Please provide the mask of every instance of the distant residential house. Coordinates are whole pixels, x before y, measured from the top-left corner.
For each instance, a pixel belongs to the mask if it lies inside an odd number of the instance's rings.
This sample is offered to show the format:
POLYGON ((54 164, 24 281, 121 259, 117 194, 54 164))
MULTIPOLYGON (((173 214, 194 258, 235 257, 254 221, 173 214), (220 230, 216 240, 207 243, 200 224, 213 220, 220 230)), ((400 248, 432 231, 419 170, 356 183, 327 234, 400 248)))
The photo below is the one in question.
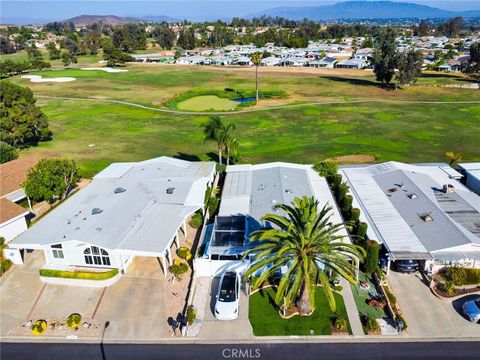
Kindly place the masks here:
POLYGON ((368 224, 367 238, 375 240, 382 244, 388 256, 388 267, 392 261, 405 260, 417 260, 429 272, 435 272, 446 266, 457 265, 480 268, 480 197, 468 189, 459 181, 463 176, 446 164, 421 164, 415 165, 392 162, 382 164, 350 167, 346 165, 340 169, 354 199, 353 206, 361 210, 360 220, 368 224))
POLYGON ((212 184, 215 172, 215 162, 192 162, 166 157, 160 157, 140 162, 113 163, 94 177, 91 183, 70 197, 10 243, 8 250, 15 259, 22 259, 18 254, 23 249, 36 249, 44 251, 46 262, 43 268, 67 270, 72 267, 107 269, 117 268, 124 274, 134 257, 155 257, 159 259, 166 275, 168 265, 172 265, 171 247, 175 241, 178 248, 180 231, 186 234, 186 220, 194 213, 204 207, 204 198, 207 187, 212 184))
POLYGON ((25 193, 22 184, 26 179, 28 170, 34 166, 39 160, 35 158, 28 157, 14 160, 8 162, 0 165, 0 237, 4 237, 7 243, 27 229, 27 217, 31 210, 30 200, 25 193), (27 208, 16 204, 26 199, 29 207, 27 208))
POLYGON ((261 60, 261 66, 276 66, 280 64, 280 59, 276 57, 268 57, 261 60))
POLYGON ((243 57, 238 58, 233 61, 233 64, 243 66, 249 66, 253 65, 253 64, 250 58, 245 56, 241 56, 243 57))
POLYGON ((210 65, 216 66, 220 66, 229 65, 232 63, 232 59, 230 57, 220 56, 216 56, 209 59, 210 63, 210 65))
POLYGON ((337 61, 338 60, 332 57, 325 57, 325 58, 313 61, 309 63, 310 68, 311 67, 322 68, 334 68, 337 61))
POLYGON ((352 58, 354 59, 343 60, 336 63, 335 66, 336 68, 351 69, 362 69, 366 67, 368 62, 362 59, 358 59, 352 58))
POLYGON ((302 57, 289 57, 281 59, 280 64, 280 65, 284 66, 288 66, 297 67, 307 66, 310 61, 308 58, 302 57))
POLYGON ((196 55, 192 56, 187 56, 178 58, 176 61, 177 64, 186 65, 202 65, 205 63, 205 59, 207 59, 203 56, 199 56, 196 55))

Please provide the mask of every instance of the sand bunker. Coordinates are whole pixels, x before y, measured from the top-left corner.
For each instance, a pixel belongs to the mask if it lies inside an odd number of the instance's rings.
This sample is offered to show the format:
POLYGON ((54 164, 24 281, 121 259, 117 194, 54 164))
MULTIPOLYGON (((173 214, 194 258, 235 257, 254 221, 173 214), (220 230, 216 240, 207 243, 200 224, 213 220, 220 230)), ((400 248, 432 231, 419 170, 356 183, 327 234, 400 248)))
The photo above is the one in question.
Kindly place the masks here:
POLYGON ((75 81, 76 79, 72 77, 65 77, 45 78, 41 77, 43 76, 37 75, 25 75, 20 78, 30 79, 31 82, 35 83, 54 82, 60 83, 67 82, 75 81))
POLYGON ((129 70, 121 69, 116 69, 108 67, 89 67, 87 68, 81 68, 81 70, 98 70, 107 72, 111 73, 126 72, 129 70))

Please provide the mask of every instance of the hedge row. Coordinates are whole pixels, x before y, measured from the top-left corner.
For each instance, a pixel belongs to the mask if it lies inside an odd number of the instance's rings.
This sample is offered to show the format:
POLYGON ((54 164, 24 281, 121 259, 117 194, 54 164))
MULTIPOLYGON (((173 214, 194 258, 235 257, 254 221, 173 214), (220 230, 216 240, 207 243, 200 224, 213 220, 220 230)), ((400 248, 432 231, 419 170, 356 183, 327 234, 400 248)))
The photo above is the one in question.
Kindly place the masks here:
POLYGON ((118 269, 113 269, 109 271, 105 272, 89 272, 67 271, 47 269, 39 269, 40 276, 49 277, 68 278, 73 279, 96 280, 104 280, 109 279, 113 277, 119 273, 118 269))
POLYGON ((465 285, 475 285, 480 284, 480 269, 470 268, 454 267, 450 267, 446 269, 445 274, 447 281, 451 281, 453 284, 458 286, 465 285))

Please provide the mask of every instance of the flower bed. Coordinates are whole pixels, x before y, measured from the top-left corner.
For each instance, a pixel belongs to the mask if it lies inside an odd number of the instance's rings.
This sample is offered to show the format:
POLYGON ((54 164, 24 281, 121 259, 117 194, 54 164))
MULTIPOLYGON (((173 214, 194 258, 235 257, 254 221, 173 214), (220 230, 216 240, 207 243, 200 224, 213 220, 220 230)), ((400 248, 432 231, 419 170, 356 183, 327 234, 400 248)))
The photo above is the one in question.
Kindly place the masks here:
POLYGON ((103 272, 88 272, 72 271, 68 271, 48 269, 40 269, 39 272, 40 276, 47 277, 53 277, 73 279, 94 280, 104 280, 112 278, 118 274, 118 269, 113 269, 109 271, 103 272))

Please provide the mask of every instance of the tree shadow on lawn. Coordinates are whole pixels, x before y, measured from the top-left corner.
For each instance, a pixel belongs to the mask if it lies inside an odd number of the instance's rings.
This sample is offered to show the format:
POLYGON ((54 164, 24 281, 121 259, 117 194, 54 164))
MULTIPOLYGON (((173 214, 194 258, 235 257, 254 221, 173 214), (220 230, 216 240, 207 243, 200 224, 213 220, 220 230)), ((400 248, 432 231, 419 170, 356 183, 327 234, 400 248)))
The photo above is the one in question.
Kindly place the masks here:
POLYGON ((175 155, 173 155, 173 158, 178 159, 194 162, 197 161, 201 161, 200 157, 197 156, 197 155, 182 153, 183 152, 179 152, 175 155))
POLYGON ((320 76, 323 78, 333 81, 347 83, 352 85, 367 86, 371 86, 380 87, 380 84, 374 81, 365 79, 354 78, 350 78, 335 76, 320 76))
POLYGON ((443 73, 439 72, 441 73, 426 73, 422 74, 420 78, 424 78, 428 79, 429 78, 433 79, 437 78, 444 79, 454 79, 455 81, 464 82, 476 83, 477 81, 473 79, 471 79, 454 74, 448 73, 443 73))
MULTIPOLYGON (((218 162, 219 162, 219 158, 218 153, 213 152, 209 152, 205 154, 208 156, 209 160, 209 161, 218 162)), ((222 154, 222 163, 225 164, 226 164, 226 159, 222 154)))

